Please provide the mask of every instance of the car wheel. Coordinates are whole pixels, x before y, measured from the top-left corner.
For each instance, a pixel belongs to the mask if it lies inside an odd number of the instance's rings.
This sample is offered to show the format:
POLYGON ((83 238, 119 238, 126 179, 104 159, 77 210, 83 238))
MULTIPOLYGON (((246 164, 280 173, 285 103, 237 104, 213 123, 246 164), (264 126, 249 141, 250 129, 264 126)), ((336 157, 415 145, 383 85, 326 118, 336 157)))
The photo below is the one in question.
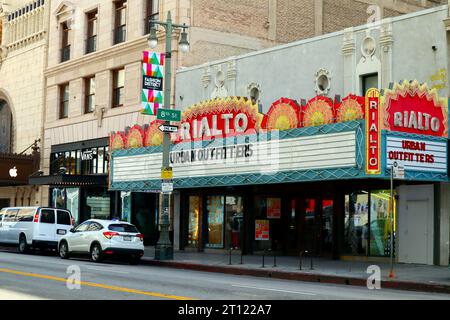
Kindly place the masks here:
POLYGON ((27 243, 27 241, 25 235, 21 235, 19 239, 19 246, 18 248, 20 253, 27 253, 29 251, 29 247, 27 243))
POLYGON ((103 256, 101 246, 98 244, 93 244, 91 248, 91 258, 93 262, 100 262, 103 260, 103 256))
POLYGON ((132 265, 136 265, 140 263, 141 257, 136 255, 132 255, 129 260, 130 264, 132 265))
POLYGON ((59 254, 62 259, 69 259, 69 251, 67 242, 64 241, 60 244, 59 249, 59 254))

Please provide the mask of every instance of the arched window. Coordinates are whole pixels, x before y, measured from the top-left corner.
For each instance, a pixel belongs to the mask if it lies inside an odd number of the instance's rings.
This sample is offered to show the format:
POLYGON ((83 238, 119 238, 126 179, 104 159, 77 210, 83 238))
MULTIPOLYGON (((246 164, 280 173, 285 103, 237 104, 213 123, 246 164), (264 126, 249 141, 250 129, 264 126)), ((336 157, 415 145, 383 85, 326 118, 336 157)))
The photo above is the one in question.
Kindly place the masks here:
POLYGON ((0 153, 11 153, 11 147, 12 141, 11 137, 12 129, 12 114, 10 108, 8 104, 5 100, 0 100, 0 153))

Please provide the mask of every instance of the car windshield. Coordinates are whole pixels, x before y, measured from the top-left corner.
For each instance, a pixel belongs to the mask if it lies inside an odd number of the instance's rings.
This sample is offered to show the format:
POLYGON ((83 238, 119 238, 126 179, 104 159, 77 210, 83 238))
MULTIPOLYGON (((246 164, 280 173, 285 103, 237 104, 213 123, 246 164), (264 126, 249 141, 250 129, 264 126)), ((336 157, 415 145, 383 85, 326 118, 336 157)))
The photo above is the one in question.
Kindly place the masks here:
POLYGON ((109 225, 108 229, 112 231, 120 232, 135 233, 139 233, 139 232, 135 226, 127 224, 113 224, 109 225))

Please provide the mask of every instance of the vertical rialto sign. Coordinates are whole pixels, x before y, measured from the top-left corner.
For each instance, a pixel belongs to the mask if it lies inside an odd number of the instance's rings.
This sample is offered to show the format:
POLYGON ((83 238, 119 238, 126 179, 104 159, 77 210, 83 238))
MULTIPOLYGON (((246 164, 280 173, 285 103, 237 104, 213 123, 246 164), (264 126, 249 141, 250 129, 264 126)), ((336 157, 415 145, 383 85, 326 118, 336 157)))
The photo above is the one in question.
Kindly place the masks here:
POLYGON ((366 174, 380 174, 381 172, 381 119, 380 93, 378 89, 371 88, 366 92, 366 108, 365 112, 366 126, 366 174))
POLYGON ((157 109, 163 106, 163 82, 165 54, 144 51, 143 56, 143 60, 142 69, 143 73, 142 94, 142 108, 141 113, 149 115, 156 115, 157 109))

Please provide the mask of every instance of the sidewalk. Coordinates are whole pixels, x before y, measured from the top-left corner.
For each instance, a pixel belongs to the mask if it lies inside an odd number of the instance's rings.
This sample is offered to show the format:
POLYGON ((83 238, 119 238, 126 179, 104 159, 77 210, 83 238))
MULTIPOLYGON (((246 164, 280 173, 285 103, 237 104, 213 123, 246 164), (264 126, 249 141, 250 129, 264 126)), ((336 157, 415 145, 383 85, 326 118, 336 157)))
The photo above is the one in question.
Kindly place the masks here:
POLYGON ((265 267, 262 268, 262 255, 243 255, 243 264, 240 264, 241 255, 237 252, 232 252, 232 265, 229 265, 229 255, 224 253, 204 253, 184 251, 174 251, 174 261, 158 261, 154 259, 154 247, 146 247, 142 263, 147 265, 171 267, 175 268, 240 275, 245 275, 304 281, 366 286, 369 275, 366 271, 369 265, 376 265, 381 268, 382 288, 446 293, 450 294, 450 269, 446 267, 409 264, 395 264, 395 279, 389 279, 390 265, 385 263, 345 261, 322 258, 313 258, 313 270, 310 269, 310 257, 304 257, 302 263, 302 271, 299 270, 300 261, 298 257, 276 257, 276 267, 274 267, 274 256, 265 256, 265 267))

